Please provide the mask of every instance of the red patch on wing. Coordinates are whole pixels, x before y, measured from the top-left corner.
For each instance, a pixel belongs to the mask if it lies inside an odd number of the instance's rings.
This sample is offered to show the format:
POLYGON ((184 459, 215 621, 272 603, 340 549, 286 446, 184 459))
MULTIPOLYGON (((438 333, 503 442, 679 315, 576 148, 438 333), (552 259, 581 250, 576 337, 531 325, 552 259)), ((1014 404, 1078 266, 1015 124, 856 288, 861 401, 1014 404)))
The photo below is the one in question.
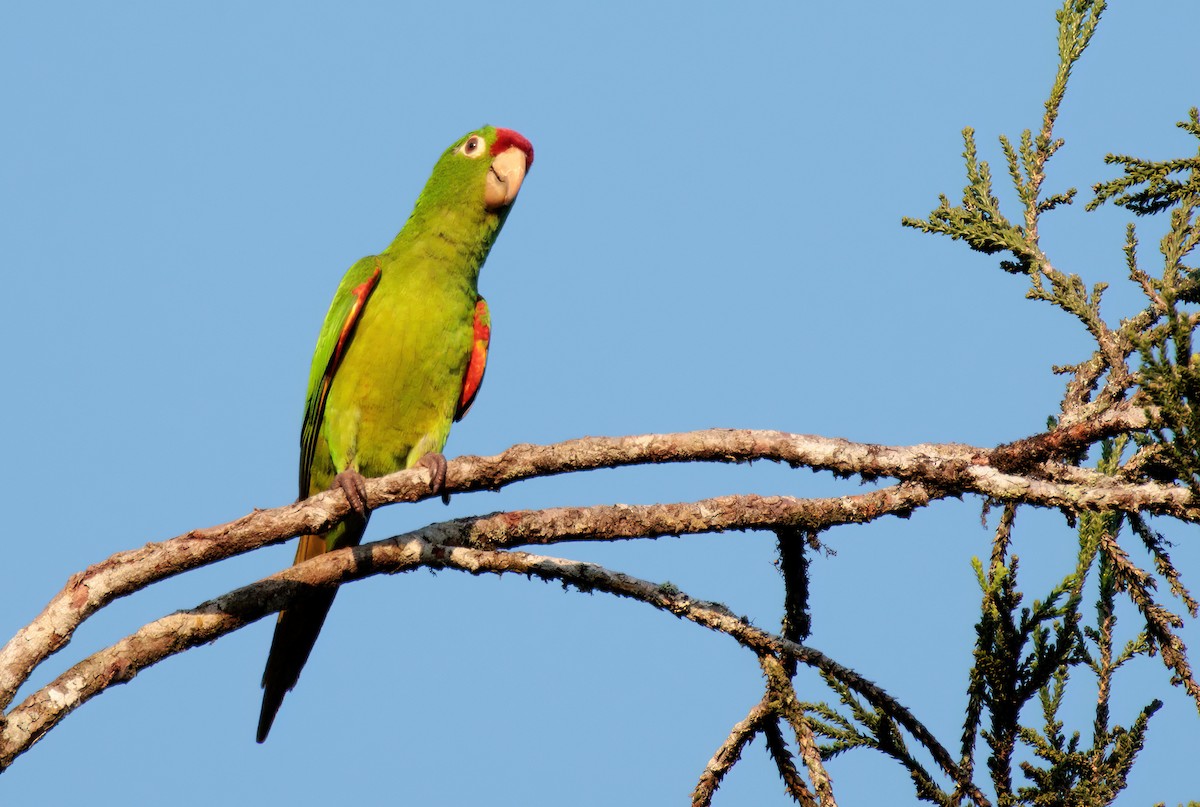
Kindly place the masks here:
POLYGON ((332 362, 335 366, 339 363, 351 334, 365 306, 367 299, 377 283, 381 275, 381 268, 377 263, 375 270, 368 279, 353 289, 351 293, 356 300, 346 318, 333 353, 332 362))
POLYGON ((522 150, 526 156, 526 170, 528 171, 534 161, 534 150, 529 140, 519 133, 510 129, 496 128, 497 138, 491 149, 491 154, 495 156, 514 146, 522 150))
POLYGON ((487 356, 490 339, 490 314, 485 300, 481 297, 476 304, 474 316, 474 337, 471 355, 464 377, 462 392, 455 417, 456 421, 461 420, 470 408, 482 383, 486 366, 487 356))
POLYGON ((375 271, 368 279, 353 289, 351 293, 356 299, 343 324, 333 351, 326 366, 319 395, 323 402, 328 393, 336 370, 347 348, 350 337, 365 306, 367 299, 377 284, 381 275, 381 268, 377 260, 375 271))

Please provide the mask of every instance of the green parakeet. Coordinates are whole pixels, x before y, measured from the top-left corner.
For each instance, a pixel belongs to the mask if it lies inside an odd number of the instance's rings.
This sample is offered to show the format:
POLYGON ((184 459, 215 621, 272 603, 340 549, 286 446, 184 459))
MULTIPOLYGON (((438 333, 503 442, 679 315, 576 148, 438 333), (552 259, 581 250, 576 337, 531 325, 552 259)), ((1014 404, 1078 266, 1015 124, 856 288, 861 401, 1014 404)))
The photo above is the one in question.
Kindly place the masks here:
MULTIPOLYGON (((321 329, 309 375, 301 438, 299 493, 301 500, 336 485, 345 491, 354 513, 327 534, 300 536, 295 563, 360 542, 368 517, 362 480, 422 464, 430 469, 435 491, 445 484, 445 461, 441 454, 452 423, 465 415, 482 381, 490 336, 489 309, 477 290, 478 273, 509 213, 534 156, 530 142, 516 131, 486 126, 463 136, 442 155, 402 230, 384 252, 358 261, 343 276, 321 329)), ((308 592, 279 615, 263 678, 264 693, 256 740, 264 742, 286 692, 295 686, 337 591, 308 592)))

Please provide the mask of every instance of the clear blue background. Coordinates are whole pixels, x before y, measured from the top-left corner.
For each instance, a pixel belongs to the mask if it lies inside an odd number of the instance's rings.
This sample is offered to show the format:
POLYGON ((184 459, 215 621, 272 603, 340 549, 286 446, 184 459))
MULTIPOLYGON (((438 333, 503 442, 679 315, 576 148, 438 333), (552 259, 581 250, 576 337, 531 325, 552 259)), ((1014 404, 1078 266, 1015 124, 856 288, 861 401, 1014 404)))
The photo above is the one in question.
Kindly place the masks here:
MULTIPOLYGON (((446 453, 492 454, 516 443, 723 426, 768 428, 898 444, 947 440, 989 446, 1040 430, 1063 386, 1049 367, 1085 358, 1089 339, 1065 314, 1022 298, 1026 284, 965 247, 899 227, 963 186, 960 129, 972 124, 1000 179, 1005 176, 994 136, 1038 124, 1055 66, 1055 2, 652 3, 11 3, 0 9, 0 256, 5 354, 4 564, 0 594, 0 636, 28 622, 72 573, 115 552, 293 500, 303 387, 317 330, 343 269, 390 242, 441 150, 483 121, 518 129, 534 142, 538 160, 481 279, 496 325, 487 383, 446 453)), ((270 620, 150 669, 78 710, 0 778, 3 803, 343 804, 683 804, 711 753, 762 692, 755 659, 728 639, 638 604, 529 581, 422 572, 352 585, 342 592, 312 659, 264 747, 252 742, 270 620)), ((956 749, 979 595, 968 560, 990 549, 977 498, 824 536, 837 555, 813 563, 813 644, 886 686, 956 749)), ((1106 179, 1105 152, 1184 157, 1195 144, 1172 127, 1196 101, 1194 2, 1114 2, 1073 80, 1059 129, 1068 144, 1052 165, 1049 192, 1106 179)), ((367 536, 376 539, 451 516, 550 505, 673 501, 741 491, 818 497, 861 491, 856 483, 760 463, 752 467, 671 467, 598 472, 378 512, 367 536)), ((775 628, 782 594, 770 534, 734 534, 550 549, 680 587, 775 628)), ((1121 674, 1112 716, 1125 725, 1152 696, 1166 699, 1122 804, 1175 803, 1200 796, 1197 711, 1154 659, 1121 674)), ((98 614, 37 676, 37 684, 146 622, 271 573, 291 562, 292 547, 275 547, 161 584, 98 614)), ((1114 284, 1104 308, 1112 322, 1142 305, 1123 275, 1123 212, 1084 213, 1079 205, 1045 220, 1043 242, 1060 268, 1114 284)), ((1071 568, 1074 536, 1057 514, 1020 511, 1016 549, 1034 595, 1071 568)), ((897 764, 855 752, 829 764, 842 805, 911 803, 911 785, 897 764)), ((759 742, 721 788, 717 804, 789 804, 759 742)), ((1170 525, 1177 559, 1197 585, 1196 529, 1170 525)), ((1071 727, 1090 735, 1092 692, 1078 691, 1071 727)), ((1142 253, 1152 268, 1158 229, 1147 226, 1142 253)), ((801 696, 824 697, 808 675, 801 696)))

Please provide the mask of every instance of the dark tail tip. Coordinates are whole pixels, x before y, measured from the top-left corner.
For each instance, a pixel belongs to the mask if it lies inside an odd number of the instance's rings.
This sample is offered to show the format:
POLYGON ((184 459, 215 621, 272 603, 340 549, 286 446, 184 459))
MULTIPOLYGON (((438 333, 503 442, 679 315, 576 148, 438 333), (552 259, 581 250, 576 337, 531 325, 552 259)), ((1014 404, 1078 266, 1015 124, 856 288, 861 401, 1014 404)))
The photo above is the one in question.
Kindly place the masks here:
POLYGON ((312 591, 294 601, 291 607, 281 612, 275 630, 262 681, 264 691, 256 737, 258 744, 265 741, 286 694, 295 686, 312 649, 336 594, 335 589, 312 591))
POLYGON ((282 703, 285 690, 281 689, 277 691, 273 688, 268 688, 264 695, 256 735, 256 742, 262 744, 266 739, 270 731, 277 713, 282 703))
MULTIPOLYGON (((288 622, 294 622, 294 613, 284 611, 285 619, 289 617, 293 619, 281 620, 278 626, 262 681, 263 695, 256 736, 256 741, 261 744, 266 740, 286 694, 296 684, 301 669, 308 655, 307 650, 311 648, 311 641, 297 657, 295 646, 286 641, 288 637, 288 622)), ((312 640, 316 639, 316 631, 313 630, 312 640)), ((318 621, 316 630, 321 626, 318 621)))

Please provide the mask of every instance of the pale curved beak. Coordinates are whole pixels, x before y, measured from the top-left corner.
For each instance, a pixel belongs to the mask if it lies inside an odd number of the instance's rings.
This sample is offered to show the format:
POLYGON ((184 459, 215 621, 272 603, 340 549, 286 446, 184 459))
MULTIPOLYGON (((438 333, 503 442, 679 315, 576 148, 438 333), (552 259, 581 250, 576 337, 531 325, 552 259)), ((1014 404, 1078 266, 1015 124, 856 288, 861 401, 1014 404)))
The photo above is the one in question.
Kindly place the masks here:
POLYGON ((486 179, 485 194, 485 204, 488 209, 494 211, 509 205, 515 200, 525 176, 527 165, 525 153, 514 145, 494 158, 486 179))

